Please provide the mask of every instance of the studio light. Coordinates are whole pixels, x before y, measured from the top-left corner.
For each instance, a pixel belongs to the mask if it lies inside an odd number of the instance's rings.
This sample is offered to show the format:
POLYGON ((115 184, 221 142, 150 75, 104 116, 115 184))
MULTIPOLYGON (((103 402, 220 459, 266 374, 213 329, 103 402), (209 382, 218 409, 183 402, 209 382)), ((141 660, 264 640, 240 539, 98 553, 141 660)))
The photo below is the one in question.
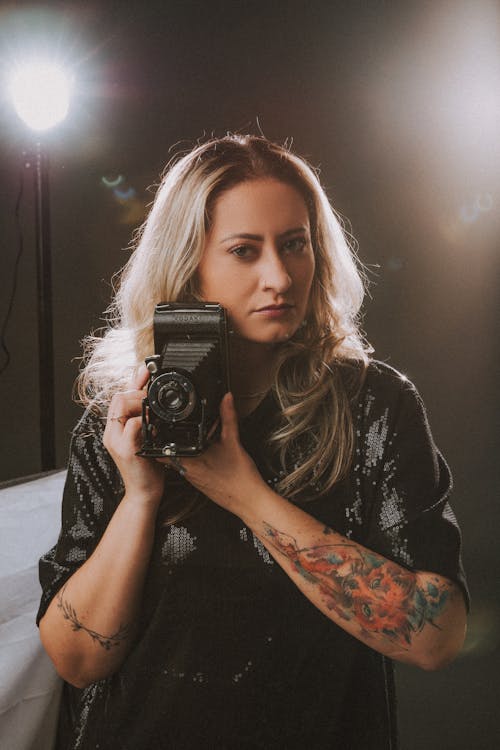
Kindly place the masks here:
POLYGON ((9 91, 16 113, 31 129, 38 132, 47 130, 64 120, 68 112, 72 86, 72 78, 63 68, 51 62, 34 59, 14 69, 11 73, 9 81, 9 91))

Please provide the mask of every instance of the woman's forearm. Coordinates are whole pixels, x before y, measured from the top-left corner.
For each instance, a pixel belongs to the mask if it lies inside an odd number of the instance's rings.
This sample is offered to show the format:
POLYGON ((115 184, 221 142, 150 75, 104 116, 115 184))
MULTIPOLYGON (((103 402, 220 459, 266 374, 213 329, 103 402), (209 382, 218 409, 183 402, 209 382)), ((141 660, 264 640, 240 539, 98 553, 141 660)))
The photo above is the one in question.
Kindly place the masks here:
POLYGON ((244 510, 237 513, 260 539, 292 580, 319 610, 334 622, 362 642, 389 657, 417 665, 425 669, 436 669, 452 660, 461 648, 465 633, 465 609, 462 595, 455 584, 436 574, 422 571, 411 571, 373 552, 328 528, 302 510, 263 485, 257 494, 254 489, 252 502, 246 502, 244 510))
POLYGON ((260 539, 293 582, 321 612, 351 635, 382 654, 429 669, 435 669, 451 661, 461 648, 465 633, 466 614, 464 599, 458 585, 439 575, 423 571, 411 571, 339 534, 273 491, 266 483, 239 440, 238 422, 232 396, 228 393, 221 402, 221 438, 198 458, 182 459, 185 478, 216 503, 239 517, 260 539))
POLYGON ((118 668, 128 653, 135 631, 135 623, 140 605, 144 581, 152 550, 158 504, 156 499, 132 497, 125 495, 116 510, 101 540, 91 556, 66 583, 54 598, 40 623, 40 634, 42 642, 60 675, 79 688, 107 676, 118 668))

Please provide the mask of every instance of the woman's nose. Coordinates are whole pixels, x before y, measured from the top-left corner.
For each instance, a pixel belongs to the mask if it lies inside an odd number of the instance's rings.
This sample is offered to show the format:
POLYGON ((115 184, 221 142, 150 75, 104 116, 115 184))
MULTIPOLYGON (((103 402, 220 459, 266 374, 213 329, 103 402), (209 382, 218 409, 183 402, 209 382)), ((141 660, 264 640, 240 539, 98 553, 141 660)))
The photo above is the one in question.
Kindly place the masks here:
POLYGON ((263 261, 261 271, 262 289, 272 289, 278 293, 284 293, 291 287, 292 280, 287 267, 279 253, 275 251, 267 253, 263 261))

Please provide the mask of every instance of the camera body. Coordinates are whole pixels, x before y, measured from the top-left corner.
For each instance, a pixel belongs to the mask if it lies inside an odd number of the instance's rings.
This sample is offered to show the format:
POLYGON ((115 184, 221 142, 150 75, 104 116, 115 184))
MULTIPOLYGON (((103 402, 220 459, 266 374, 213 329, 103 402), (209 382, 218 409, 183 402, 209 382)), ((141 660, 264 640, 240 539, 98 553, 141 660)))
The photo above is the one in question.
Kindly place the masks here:
POLYGON ((137 454, 148 457, 173 456, 197 456, 206 449, 209 435, 219 416, 220 401, 229 388, 228 334, 226 312, 218 303, 162 303, 156 305, 153 322, 155 354, 145 359, 150 375, 147 392, 142 408, 142 449, 137 454))

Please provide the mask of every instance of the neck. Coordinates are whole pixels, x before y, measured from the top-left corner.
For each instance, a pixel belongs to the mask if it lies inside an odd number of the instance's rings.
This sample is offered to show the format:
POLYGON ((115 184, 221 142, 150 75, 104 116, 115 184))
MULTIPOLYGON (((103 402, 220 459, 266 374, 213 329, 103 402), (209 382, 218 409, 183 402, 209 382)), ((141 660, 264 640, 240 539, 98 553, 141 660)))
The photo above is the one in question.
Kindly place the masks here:
POLYGON ((240 414, 247 413, 253 410, 264 397, 273 384, 277 361, 277 346, 258 344, 233 337, 230 352, 231 378, 231 387, 236 403, 237 409, 240 414))

